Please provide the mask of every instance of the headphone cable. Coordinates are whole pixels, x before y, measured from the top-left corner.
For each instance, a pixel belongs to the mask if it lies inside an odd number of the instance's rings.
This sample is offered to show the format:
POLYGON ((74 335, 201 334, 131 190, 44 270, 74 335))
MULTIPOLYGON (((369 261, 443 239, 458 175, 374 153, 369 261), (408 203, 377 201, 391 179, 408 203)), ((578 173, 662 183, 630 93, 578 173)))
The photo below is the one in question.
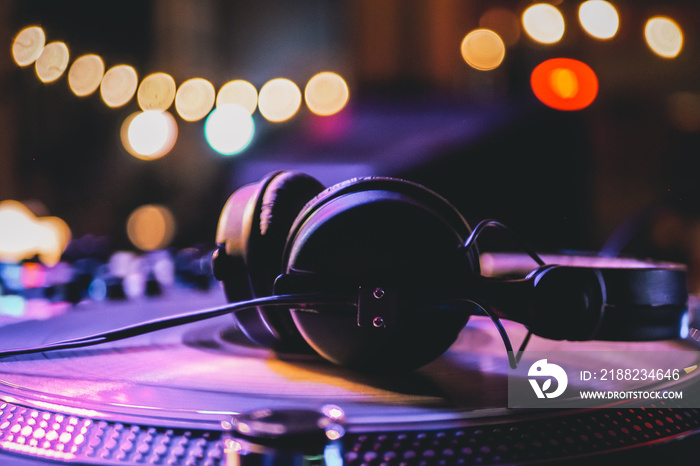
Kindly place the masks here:
POLYGON ((124 339, 186 324, 204 320, 257 307, 273 307, 282 306, 311 311, 315 306, 334 305, 357 306, 357 299, 346 296, 335 296, 316 293, 302 294, 276 295, 227 304, 222 306, 194 311, 178 315, 161 318, 129 325, 120 328, 73 339, 68 339, 37 346, 18 349, 0 350, 0 358, 28 354, 67 349, 80 348, 124 339))
MULTIPOLYGON (((465 242, 463 246, 466 255, 474 248, 478 257, 480 254, 476 246, 478 237, 488 228, 492 228, 501 230, 508 234, 513 241, 529 256, 541 267, 546 264, 531 246, 511 229, 504 224, 496 220, 490 219, 485 219, 478 223, 465 242)), ((510 367, 515 370, 533 334, 529 327, 525 325, 527 332, 517 352, 514 352, 510 339, 500 319, 493 310, 479 303, 469 300, 491 319, 503 341, 508 357, 510 367)))

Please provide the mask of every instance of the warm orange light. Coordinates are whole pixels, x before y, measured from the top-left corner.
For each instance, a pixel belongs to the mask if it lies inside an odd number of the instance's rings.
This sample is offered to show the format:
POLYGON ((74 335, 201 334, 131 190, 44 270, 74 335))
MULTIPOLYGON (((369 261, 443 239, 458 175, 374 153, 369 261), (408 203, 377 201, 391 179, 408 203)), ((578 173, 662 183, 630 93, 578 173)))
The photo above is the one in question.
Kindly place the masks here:
POLYGON ((69 70, 68 77, 69 88, 78 96, 83 97, 92 94, 99 87, 104 74, 105 68, 103 60, 99 56, 92 54, 88 54, 80 57, 74 61, 69 70))
POLYGON ((66 249, 71 238, 71 231, 65 221, 57 217, 40 217, 35 220, 38 230, 39 244, 37 251, 38 257, 45 265, 52 266, 59 262, 62 254, 66 249))
POLYGON ((35 252, 38 241, 35 240, 36 236, 36 224, 34 214, 23 204, 17 201, 10 200, 0 201, 0 224, 4 226, 0 231, 0 260, 10 262, 18 262, 25 258, 29 258, 35 252))
POLYGON ((202 119, 210 112, 214 105, 216 96, 215 88, 208 80, 201 78, 191 78, 180 85, 175 97, 175 108, 183 120, 191 122, 197 121, 202 119))
POLYGON ((114 108, 119 107, 124 105, 132 98, 136 91, 138 83, 138 77, 135 69, 128 65, 116 65, 108 70, 105 74, 100 85, 100 90, 103 101, 110 107, 114 108))
POLYGON ((587 65, 580 61, 568 58, 555 58, 543 62, 534 69, 531 75, 531 86, 536 97, 546 105, 554 109, 570 111, 583 109, 590 105, 596 97, 598 92, 598 80, 594 71, 587 65))
POLYGON ((269 121, 278 123, 286 121, 292 118, 298 111, 300 107, 302 99, 301 92, 295 83, 288 79, 284 78, 275 78, 264 84, 260 90, 258 98, 258 108, 263 117, 269 121))
POLYGON ((570 99, 575 97, 579 92, 579 84, 577 76, 574 71, 568 68, 556 68, 551 72, 549 81, 550 87, 556 95, 564 99, 570 99))
POLYGON ((44 264, 51 266, 56 264, 60 259, 61 255, 67 246, 71 236, 70 229, 64 221, 56 217, 36 217, 25 205, 13 200, 0 201, 0 224, 6 227, 0 229, 0 260, 12 262, 17 262, 37 255, 44 264))
POLYGON ((682 30, 678 24, 671 18, 660 16, 656 16, 647 21, 644 32, 646 42, 650 49, 656 54, 664 58, 674 58, 679 55, 682 49, 684 40, 684 35, 682 30))
POLYGON ((37 26, 31 26, 24 29, 18 33, 13 42, 12 49, 12 54, 15 61, 18 65, 23 67, 30 65, 35 62, 43 50, 45 45, 45 34, 42 28, 37 26))
POLYGON ((342 110, 346 105, 349 99, 349 89, 345 80, 338 74, 331 72, 322 72, 313 76, 307 84, 304 95, 307 106, 312 113, 322 116, 327 116, 335 114, 342 110))
POLYGON ((461 54, 466 63, 478 70, 486 71, 495 69, 501 64, 505 56, 505 45, 499 34, 489 29, 481 28, 472 31, 464 38, 461 44, 461 54))
POLYGON ((222 86, 217 95, 216 102, 216 106, 220 107, 224 105, 231 104, 239 105, 247 110, 249 114, 253 114, 257 108, 258 94, 257 90, 254 85, 247 81, 243 80, 234 80, 228 82, 222 86))
POLYGON ((175 231, 175 223, 172 213, 165 207, 158 205, 145 205, 138 208, 131 213, 127 222, 127 233, 129 238, 135 246, 142 250, 147 251, 155 250, 168 246, 174 235, 175 231))
POLYGON ((42 82, 47 83, 55 81, 62 76, 69 62, 69 51, 67 45, 62 42, 53 42, 45 46, 35 63, 35 70, 37 75, 42 82))
POLYGON ((137 100, 142 110, 158 110, 165 111, 171 106, 175 98, 176 90, 176 84, 174 78, 166 73, 159 72, 148 75, 142 81, 138 88, 137 95, 137 100))

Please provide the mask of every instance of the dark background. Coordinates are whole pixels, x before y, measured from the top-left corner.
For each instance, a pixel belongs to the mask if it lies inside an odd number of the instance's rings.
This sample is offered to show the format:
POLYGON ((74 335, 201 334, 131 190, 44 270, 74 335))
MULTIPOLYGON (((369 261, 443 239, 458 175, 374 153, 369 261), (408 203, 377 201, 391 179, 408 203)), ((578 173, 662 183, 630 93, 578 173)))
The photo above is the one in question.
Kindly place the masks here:
POLYGON ((0 96, 0 198, 32 202, 69 223, 75 239, 88 235, 106 236, 113 250, 132 248, 125 236, 125 219, 137 206, 160 202, 172 209, 178 228, 172 247, 212 246, 220 209, 232 190, 273 170, 293 168, 311 173, 328 185, 353 176, 381 175, 402 177, 425 184, 453 202, 472 223, 487 217, 501 219, 543 251, 621 249, 626 253, 694 263, 700 254, 700 218, 698 183, 700 172, 700 131, 679 129, 668 116, 669 101, 678 92, 700 93, 700 8, 692 1, 616 1, 622 26, 614 40, 596 41, 583 34, 575 17, 579 2, 559 2, 568 24, 563 42, 549 46, 537 45, 522 34, 516 44, 508 47, 504 63, 492 72, 473 71, 461 58, 458 45, 487 9, 498 5, 519 13, 530 3, 456 0, 237 1, 229 0, 127 0, 98 2, 81 0, 4 1, 0 15, 0 96), (241 155, 226 158, 215 153, 203 139, 203 122, 187 123, 178 118, 179 138, 175 148, 162 159, 145 163, 128 155, 118 136, 122 121, 138 108, 135 100, 120 109, 106 108, 97 94, 81 99, 71 93, 64 77, 48 86, 37 81, 32 68, 19 68, 10 59, 11 39, 25 26, 41 24, 49 41, 65 40, 73 58, 91 52, 103 56, 107 67, 124 62, 136 67, 140 77, 156 71, 169 72, 178 83, 195 76, 208 78, 217 88, 230 79, 247 79, 259 89, 267 80, 284 75, 302 87, 313 74, 328 69, 342 74, 350 85, 351 101, 341 114, 326 118, 315 117, 303 108, 292 122, 269 124, 256 113, 256 138, 241 155), (529 87, 529 74, 540 61, 559 56, 582 59, 596 71, 600 82, 599 96, 589 108, 575 112, 553 111, 536 100, 529 87), (685 31, 685 46, 680 56, 673 60, 659 58, 644 45, 642 31, 645 20, 656 13, 672 16, 685 31))

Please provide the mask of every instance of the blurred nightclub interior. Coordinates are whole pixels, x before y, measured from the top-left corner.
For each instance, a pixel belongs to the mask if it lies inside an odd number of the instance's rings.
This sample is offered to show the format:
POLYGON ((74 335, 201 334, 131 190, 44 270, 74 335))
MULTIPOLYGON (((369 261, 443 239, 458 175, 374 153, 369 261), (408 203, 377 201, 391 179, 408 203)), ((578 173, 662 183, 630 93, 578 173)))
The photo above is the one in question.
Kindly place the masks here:
MULTIPOLYGON (((700 39, 700 4, 684 0, 499 1, 477 0, 257 0, 125 0, 105 2, 82 0, 5 0, 0 11, 0 89, 0 315, 46 317, 62 311, 33 309, 17 301, 18 289, 47 288, 85 271, 90 282, 51 299, 72 301, 159 293, 178 279, 198 289, 211 287, 210 264, 221 209, 233 191, 280 169, 308 173, 327 186, 355 177, 390 176, 418 182, 450 200, 472 226, 489 217, 503 222, 543 253, 596 252, 611 256, 626 255, 687 264, 690 293, 700 293, 700 39), (134 257, 143 257, 150 271, 136 284, 110 288, 112 276, 126 277, 134 257), (106 263, 109 271, 98 284, 93 273, 106 263), (166 255, 171 264, 159 266, 166 255)), ((479 245, 491 251, 508 251, 513 247, 496 233, 479 245)))
MULTIPOLYGON (((307 172, 329 185, 352 176, 380 175, 404 177, 423 183, 447 197, 472 221, 493 216, 515 227, 541 248, 598 250, 620 225, 661 205, 671 209, 648 230, 650 252, 681 260, 693 255, 693 239, 684 236, 695 230, 695 143, 698 138, 696 8, 692 2, 616 2, 611 20, 597 12, 603 33, 579 19, 577 2, 563 2, 554 8, 554 24, 539 25, 535 10, 529 23, 519 18, 528 5, 515 2, 433 1, 292 2, 269 0, 252 4, 228 1, 119 1, 106 12, 87 1, 56 2, 35 0, 8 3, 1 14, 8 49, 22 28, 41 26, 41 44, 64 43, 65 60, 43 84, 32 61, 19 65, 6 53, 1 70, 4 80, 1 198, 23 201, 41 214, 62 217, 76 239, 86 235, 107 236, 113 249, 134 248, 126 235, 127 218, 141 205, 164 205, 174 219, 173 247, 210 243, 222 203, 235 188, 272 170, 292 168, 307 172), (214 106, 213 96, 229 81, 240 81, 229 92, 231 100, 248 98, 253 115, 247 131, 220 154, 207 134, 205 117, 214 106), (552 65, 559 84, 554 97, 590 92, 592 101, 580 110, 559 110, 540 101, 530 82, 538 65, 559 57, 575 59, 591 72, 591 86, 566 67, 552 65), (170 132, 139 143, 148 155, 135 154, 127 137, 129 117, 144 109, 164 110, 168 118, 149 123, 170 132), (316 112, 308 101, 312 76, 331 71, 316 87, 329 93, 345 91, 344 96, 317 97, 337 107, 316 112), (185 117, 177 105, 187 93, 174 90, 192 78, 190 95, 203 96, 200 114, 185 117), (263 85, 277 78, 291 90, 290 109, 265 110, 264 94, 282 96, 286 86, 263 85), (679 32, 644 33, 647 20, 664 17, 679 32), (94 58, 93 85, 72 64, 85 55, 94 58), (104 72, 117 82, 116 102, 103 101, 107 80, 97 89, 104 72), (655 52, 647 37, 662 37, 679 52, 655 52), (147 103, 149 86, 163 101, 147 103), (72 68, 75 81, 86 89, 70 89, 72 68), (469 32, 497 31, 490 37, 469 32)), ((80 62, 88 71, 91 59, 80 62)))

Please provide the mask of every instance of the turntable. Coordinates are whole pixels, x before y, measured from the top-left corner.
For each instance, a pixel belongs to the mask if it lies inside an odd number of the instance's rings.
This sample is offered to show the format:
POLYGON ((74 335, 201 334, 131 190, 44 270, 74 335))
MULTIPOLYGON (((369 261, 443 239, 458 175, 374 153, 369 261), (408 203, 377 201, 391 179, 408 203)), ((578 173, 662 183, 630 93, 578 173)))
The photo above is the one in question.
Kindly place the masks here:
MULTIPOLYGON (((654 455, 649 445, 671 445, 675 453, 700 431, 700 410, 671 408, 662 403, 645 409, 631 409, 621 405, 595 409, 521 410, 508 408, 507 379, 508 361, 499 335, 488 318, 473 318, 450 350, 435 361, 414 372, 398 376, 365 375, 335 366, 315 356, 288 356, 245 345, 230 316, 221 317, 89 348, 15 356, 0 361, 0 446, 2 463, 31 465, 58 462, 85 464, 159 464, 214 465, 235 464, 241 457, 235 450, 242 445, 234 440, 233 419, 242 415, 258 420, 258 428, 265 431, 264 417, 291 417, 289 431, 296 457, 313 464, 325 458, 326 464, 384 464, 511 464, 562 460, 622 452, 654 455), (318 446, 313 432, 297 432, 310 418, 330 419, 338 424, 337 439, 318 446)), ((160 298, 83 303, 63 315, 41 321, 24 321, 6 325, 0 330, 4 348, 39 344, 183 311, 223 304, 226 299, 218 289, 206 293, 173 288, 160 298)), ((684 342, 628 343, 561 343, 533 337, 528 350, 602 350, 661 351, 687 349, 684 342)), ((525 335, 518 324, 506 324, 515 341, 525 335)), ((279 451, 262 441, 259 454, 279 451)))
POLYGON ((567 460, 633 450, 649 458, 648 446, 660 444, 677 446, 680 439, 695 441, 700 424, 696 390, 700 361, 690 342, 679 339, 688 328, 688 295, 684 265, 590 256, 540 256, 500 222, 486 219, 471 229, 464 218, 440 195, 409 181, 377 177, 349 180, 324 190, 317 180, 297 172, 276 172, 235 192, 227 201, 220 220, 211 272, 223 285, 206 292, 178 286, 167 287, 162 296, 106 301, 85 300, 54 317, 10 323, 0 328, 0 455, 30 463, 217 465, 254 464, 512 464, 567 460), (670 368, 654 363, 660 355, 671 356, 675 371, 665 378, 655 372, 639 386, 645 389, 686 391, 690 399, 653 398, 640 405, 620 398, 570 406, 562 390, 591 388, 592 368, 670 368), (494 227, 509 234, 524 254, 485 254, 476 247, 477 236, 494 227), (513 402, 513 388, 524 382, 524 390, 564 404, 523 406, 513 402), (540 387, 537 380, 554 366, 540 352, 556 353, 577 378, 552 372, 540 387), (516 353, 511 342, 523 342, 516 353))

